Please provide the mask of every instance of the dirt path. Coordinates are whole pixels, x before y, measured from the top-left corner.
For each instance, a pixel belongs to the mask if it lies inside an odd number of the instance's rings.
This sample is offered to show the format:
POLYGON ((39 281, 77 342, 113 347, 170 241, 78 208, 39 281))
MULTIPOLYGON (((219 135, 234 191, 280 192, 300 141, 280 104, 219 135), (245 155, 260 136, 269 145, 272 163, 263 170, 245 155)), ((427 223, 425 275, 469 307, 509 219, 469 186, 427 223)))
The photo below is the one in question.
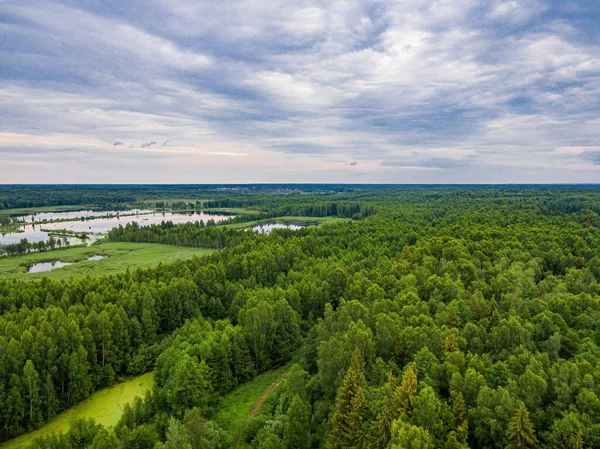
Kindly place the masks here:
MULTIPOLYGON (((264 402, 279 384, 283 379, 287 373, 287 371, 282 373, 279 377, 262 392, 253 405, 249 413, 248 413, 246 421, 250 420, 254 416, 257 414, 261 407, 264 402)), ((241 436, 241 432, 238 432, 235 439, 235 443, 234 448, 238 447, 241 436)))
POLYGON ((286 372, 284 372, 270 385, 265 389, 257 399, 253 405, 251 410, 248 414, 248 420, 252 417, 257 413, 264 402, 267 398, 279 384, 286 374, 286 372))

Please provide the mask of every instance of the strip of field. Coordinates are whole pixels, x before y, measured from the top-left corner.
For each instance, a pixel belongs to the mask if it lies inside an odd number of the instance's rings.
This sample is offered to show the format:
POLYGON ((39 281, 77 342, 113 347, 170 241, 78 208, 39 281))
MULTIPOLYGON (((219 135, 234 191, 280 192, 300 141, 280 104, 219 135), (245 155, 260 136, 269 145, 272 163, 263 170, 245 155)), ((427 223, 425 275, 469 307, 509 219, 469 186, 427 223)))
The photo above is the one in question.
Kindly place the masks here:
POLYGON ((120 418, 125 404, 132 402, 138 396, 143 396, 145 392, 153 387, 154 383, 153 371, 130 379, 121 383, 97 391, 84 401, 59 414, 41 428, 0 444, 0 449, 13 449, 25 446, 36 438, 68 430, 72 421, 78 418, 93 418, 99 423, 105 426, 114 426, 120 418))
POLYGON ((0 257, 0 279, 15 279, 28 280, 46 277, 58 280, 91 276, 99 276, 121 272, 127 269, 146 268, 155 266, 162 262, 168 262, 178 259, 189 258, 196 255, 200 256, 211 253, 214 249, 180 247, 171 245, 123 242, 98 242, 93 245, 39 253, 33 253, 22 255, 0 257), (36 263, 56 261, 78 263, 48 272, 32 273, 26 272, 29 266, 36 263), (86 261, 91 256, 105 256, 105 259, 94 261, 86 261))
POLYGON ((23 215, 46 212, 66 212, 70 211, 91 210, 97 209, 97 207, 88 205, 63 205, 59 206, 52 206, 36 207, 26 208, 8 209, 4 209, 0 210, 0 215, 23 215))
POLYGON ((211 419, 215 421, 222 428, 234 434, 240 431, 248 419, 259 411, 260 407, 269 395, 277 386, 291 365, 288 364, 271 371, 262 374, 252 381, 239 386, 236 389, 224 396, 223 401, 211 419))

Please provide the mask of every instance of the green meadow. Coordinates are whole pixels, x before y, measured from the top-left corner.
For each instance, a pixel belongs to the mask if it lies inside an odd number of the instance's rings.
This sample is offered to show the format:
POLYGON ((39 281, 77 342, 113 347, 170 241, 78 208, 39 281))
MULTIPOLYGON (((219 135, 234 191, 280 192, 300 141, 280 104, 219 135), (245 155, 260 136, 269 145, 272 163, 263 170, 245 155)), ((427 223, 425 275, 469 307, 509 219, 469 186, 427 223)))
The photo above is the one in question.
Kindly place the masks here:
POLYGON ((127 269, 146 268, 155 266, 162 262, 170 262, 175 260, 208 254, 215 251, 211 249, 182 247, 169 245, 140 243, 99 241, 90 246, 79 246, 71 248, 40 253, 32 253, 23 255, 0 257, 0 279, 19 279, 23 280, 38 279, 44 277, 60 280, 90 276, 99 276, 121 272, 127 269), (47 272, 35 273, 28 273, 27 268, 34 263, 57 261, 76 263, 75 264, 47 272), (97 261, 87 261, 88 258, 95 255, 107 257, 97 261))
POLYGON ((236 434, 241 430, 248 419, 251 412, 255 414, 262 403, 278 384, 278 380, 282 377, 291 365, 289 362, 288 364, 271 371, 262 374, 252 381, 239 386, 234 390, 224 396, 222 401, 215 413, 210 419, 214 420, 218 425, 232 434, 236 434))
POLYGON ((125 381, 103 389, 99 390, 82 402, 59 414, 41 428, 0 444, 0 449, 14 449, 23 447, 37 438, 68 430, 73 420, 80 418, 92 418, 104 426, 114 426, 120 418, 125 404, 132 402, 138 396, 143 396, 147 390, 151 389, 154 384, 153 371, 145 374, 131 378, 125 381))

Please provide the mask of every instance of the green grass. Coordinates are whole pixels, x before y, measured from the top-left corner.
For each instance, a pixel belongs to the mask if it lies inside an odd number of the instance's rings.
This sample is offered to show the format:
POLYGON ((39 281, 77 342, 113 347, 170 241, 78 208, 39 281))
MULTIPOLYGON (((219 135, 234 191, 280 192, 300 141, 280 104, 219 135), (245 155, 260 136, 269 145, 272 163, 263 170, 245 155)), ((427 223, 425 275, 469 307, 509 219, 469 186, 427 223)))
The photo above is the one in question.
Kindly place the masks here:
POLYGON ((59 414, 41 428, 0 444, 0 449, 13 449, 25 446, 36 438, 49 435, 54 432, 63 432, 68 430, 72 421, 77 418, 93 418, 99 423, 105 426, 114 426, 120 418, 125 404, 133 401, 135 397, 141 396, 154 386, 153 373, 151 372, 130 379, 118 384, 99 390, 82 402, 59 414))
POLYGON ((153 267, 162 262, 168 262, 178 259, 189 258, 195 255, 201 256, 212 252, 215 250, 202 248, 191 248, 168 245, 124 242, 110 242, 100 241, 88 247, 77 247, 40 253, 33 253, 24 255, 0 257, 0 279, 15 279, 28 280, 46 277, 58 280, 88 276, 98 276, 117 273, 129 269, 153 267), (59 260, 63 262, 80 262, 73 265, 43 273, 27 273, 27 267, 34 263, 54 261, 59 260), (108 256, 107 258, 99 261, 89 261, 85 259, 94 255, 108 256))
POLYGON ((89 205, 62 205, 60 206, 51 206, 37 207, 27 208, 5 209, 0 210, 0 214, 5 215, 25 215, 34 213, 49 212, 63 212, 70 211, 89 210, 93 210, 97 208, 89 205))
POLYGON ((283 374, 284 374, 291 365, 289 362, 288 364, 274 370, 262 374, 252 381, 239 386, 231 392, 225 395, 222 402, 214 414, 210 419, 214 420, 218 425, 229 432, 234 435, 241 430, 248 418, 248 416, 256 401, 260 398, 262 393, 283 374))

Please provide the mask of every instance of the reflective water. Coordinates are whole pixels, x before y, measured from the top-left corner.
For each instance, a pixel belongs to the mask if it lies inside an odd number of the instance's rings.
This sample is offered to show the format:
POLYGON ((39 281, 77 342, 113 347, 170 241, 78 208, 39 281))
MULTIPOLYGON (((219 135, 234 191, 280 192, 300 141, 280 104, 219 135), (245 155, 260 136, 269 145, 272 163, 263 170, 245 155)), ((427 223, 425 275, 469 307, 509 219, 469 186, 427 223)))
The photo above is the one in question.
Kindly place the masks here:
MULTIPOLYGON (((157 213, 141 214, 133 216, 121 216, 109 218, 98 218, 86 221, 77 220, 52 223, 41 223, 27 224, 20 228, 25 232, 5 234, 0 235, 0 244, 8 244, 17 243, 22 239, 26 238, 29 242, 46 241, 51 236, 44 230, 68 230, 77 233, 85 232, 94 234, 89 237, 88 242, 97 240, 98 234, 102 234, 119 225, 125 226, 127 223, 136 222, 141 226, 146 226, 154 224, 159 224, 163 221, 171 221, 176 224, 181 223, 200 221, 206 222, 210 220, 217 222, 225 220, 231 217, 227 215, 218 215, 206 214, 202 212, 188 214, 180 213, 157 213)), ((73 244, 81 243, 81 241, 75 237, 66 238, 73 244)))
POLYGON ((284 224, 274 223, 265 224, 255 225, 251 229, 260 233, 268 234, 274 229, 285 229, 298 230, 302 228, 302 226, 291 224, 288 225, 284 224))
MULTIPOLYGON (((31 265, 28 269, 28 273, 32 273, 47 272, 57 269, 62 268, 69 265, 72 265, 80 262, 70 263, 58 261, 53 261, 51 262, 44 262, 38 263, 31 265)), ((96 261, 101 260, 107 258, 107 256, 94 255, 88 258, 87 261, 96 261)))
MULTIPOLYGON (((39 225, 33 226, 27 225, 21 228, 26 232, 16 233, 0 234, 0 244, 5 245, 17 243, 22 239, 26 238, 30 242, 47 241, 50 237, 48 233, 41 230, 39 225)), ((74 237, 67 237, 67 239, 71 245, 82 243, 82 240, 74 237)), ((89 240, 94 242, 97 238, 89 239, 89 240)), ((64 240, 61 236, 60 240, 64 240)), ((58 240, 58 237, 54 238, 58 240)))
POLYGON ((74 220, 86 217, 105 217, 111 215, 133 215, 145 213, 151 213, 154 211, 150 210, 131 209, 129 210, 118 211, 112 210, 104 211, 82 210, 78 211, 56 212, 46 212, 38 213, 15 217, 15 219, 29 223, 34 222, 41 222, 55 220, 74 220))
POLYGON ((32 265, 28 268, 28 272, 31 273, 47 272, 55 269, 62 268, 69 265, 71 265, 74 263, 69 263, 58 261, 52 261, 54 262, 49 262, 37 263, 32 265))

